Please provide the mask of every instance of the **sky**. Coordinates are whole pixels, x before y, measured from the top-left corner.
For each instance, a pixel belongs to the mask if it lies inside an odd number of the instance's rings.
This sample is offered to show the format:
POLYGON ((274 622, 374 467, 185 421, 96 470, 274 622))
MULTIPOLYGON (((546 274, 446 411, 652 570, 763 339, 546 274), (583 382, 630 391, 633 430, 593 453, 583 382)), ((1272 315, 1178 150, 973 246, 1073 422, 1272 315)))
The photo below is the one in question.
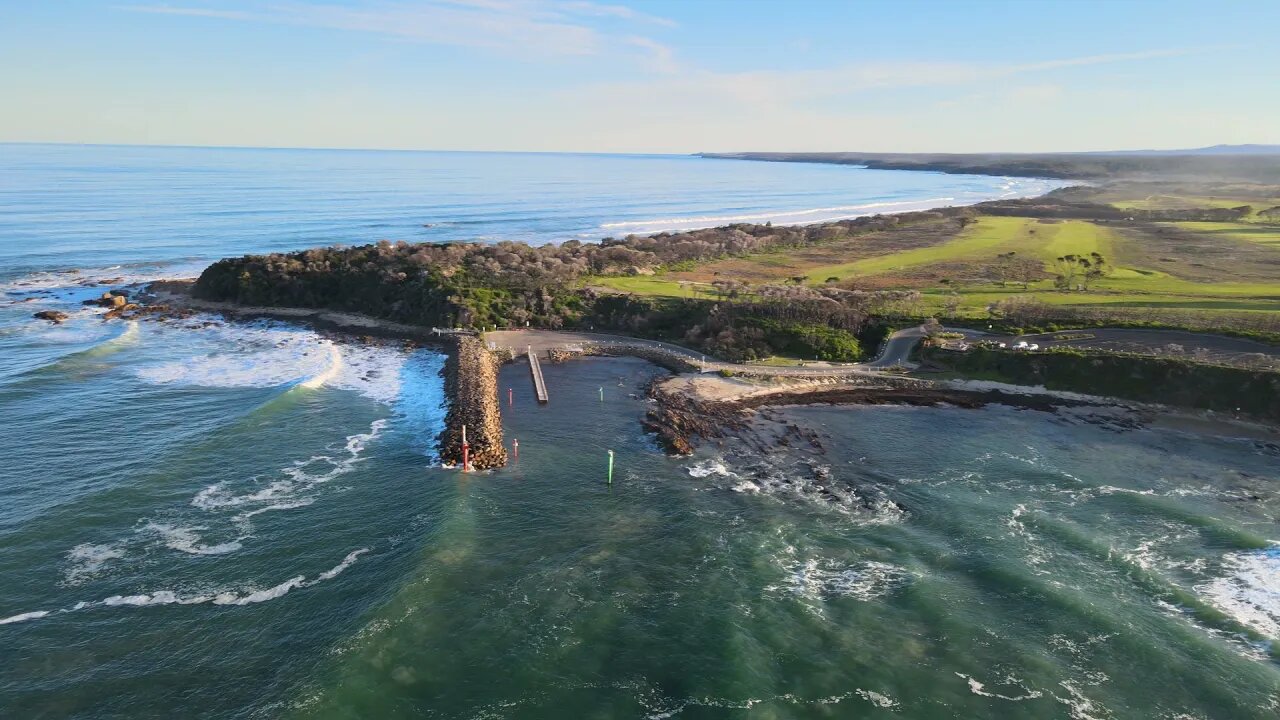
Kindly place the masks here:
POLYGON ((614 152, 784 151, 1025 152, 1198 147, 1222 143, 1280 143, 1280 2, 1072 0, 722 1, 460 0, 170 0, 0 0, 0 141, 238 146, 614 152))

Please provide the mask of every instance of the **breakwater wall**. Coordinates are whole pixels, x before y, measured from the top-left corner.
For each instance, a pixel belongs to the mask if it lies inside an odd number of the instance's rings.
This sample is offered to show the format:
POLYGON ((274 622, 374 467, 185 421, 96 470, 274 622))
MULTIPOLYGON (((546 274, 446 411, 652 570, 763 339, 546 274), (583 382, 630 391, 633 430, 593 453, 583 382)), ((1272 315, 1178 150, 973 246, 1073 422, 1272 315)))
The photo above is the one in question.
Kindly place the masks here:
POLYGON ((461 466, 462 460, 462 426, 466 426, 472 468, 479 470, 499 468, 506 466, 508 459, 504 441, 498 396, 498 369, 502 361, 476 337, 462 336, 455 339, 455 345, 446 362, 444 370, 446 396, 450 399, 444 429, 439 440, 441 461, 461 466))
POLYGON ((691 358, 681 353, 652 345, 621 343, 591 343, 583 345, 583 354, 610 357, 631 356, 646 360, 654 364, 677 373, 696 372, 699 368, 699 364, 691 358))

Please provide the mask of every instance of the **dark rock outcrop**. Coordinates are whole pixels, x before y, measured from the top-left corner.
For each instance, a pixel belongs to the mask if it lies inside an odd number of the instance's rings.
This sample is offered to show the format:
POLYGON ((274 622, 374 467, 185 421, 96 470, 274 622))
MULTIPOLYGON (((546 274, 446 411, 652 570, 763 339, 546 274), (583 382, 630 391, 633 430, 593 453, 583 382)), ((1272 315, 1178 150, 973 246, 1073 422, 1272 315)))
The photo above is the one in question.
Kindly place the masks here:
POLYGON ((54 310, 46 310, 34 313, 33 317, 49 321, 55 324, 59 324, 66 320, 69 316, 67 313, 54 310))

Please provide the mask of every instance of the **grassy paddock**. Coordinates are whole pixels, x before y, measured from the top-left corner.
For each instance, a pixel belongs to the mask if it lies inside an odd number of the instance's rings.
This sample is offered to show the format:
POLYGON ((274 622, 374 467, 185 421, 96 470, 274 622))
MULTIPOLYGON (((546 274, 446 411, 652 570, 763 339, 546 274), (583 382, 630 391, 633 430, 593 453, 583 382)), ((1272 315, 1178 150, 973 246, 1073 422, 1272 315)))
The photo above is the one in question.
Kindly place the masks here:
POLYGON ((919 312, 963 318, 986 318, 992 305, 1022 296, 1048 305, 1072 308, 1126 311, 1148 308, 1163 312, 1195 313, 1207 318, 1280 313, 1280 222, 1257 216, 1257 212, 1280 204, 1280 187, 1253 185, 1212 189, 1222 193, 1189 191, 1165 183, 1071 189, 1077 201, 1148 210, 1179 210, 1251 206, 1255 211, 1241 222, 1153 222, 980 215, 964 228, 953 219, 912 224, 795 249, 717 260, 657 276, 600 278, 591 284, 647 296, 717 298, 709 283, 716 278, 730 278, 756 283, 783 283, 802 277, 810 287, 828 284, 864 289, 908 289, 920 291, 919 312), (1090 282, 1088 291, 1055 289, 1056 258, 1067 255, 1087 256, 1097 252, 1107 259, 1107 274, 1090 282), (1022 283, 999 278, 997 256, 1008 253, 1040 263, 1043 278, 1022 283))
POLYGON ((614 276, 593 278, 586 284, 644 296, 714 299, 718 296, 709 284, 675 280, 660 276, 614 276))
POLYGON ((1170 224, 1193 232, 1257 243, 1280 250, 1280 225, 1265 225, 1253 223, 1181 222, 1170 224))

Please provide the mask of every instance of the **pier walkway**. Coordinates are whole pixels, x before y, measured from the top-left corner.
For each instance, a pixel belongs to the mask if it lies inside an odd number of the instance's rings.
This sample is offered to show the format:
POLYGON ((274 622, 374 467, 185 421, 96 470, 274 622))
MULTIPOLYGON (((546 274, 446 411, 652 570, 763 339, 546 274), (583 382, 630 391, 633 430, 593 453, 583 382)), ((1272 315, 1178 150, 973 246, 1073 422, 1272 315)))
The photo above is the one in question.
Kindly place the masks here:
POLYGON ((549 399, 544 378, 536 352, 529 346, 527 354, 533 381, 536 396, 539 403, 547 403, 549 399))

